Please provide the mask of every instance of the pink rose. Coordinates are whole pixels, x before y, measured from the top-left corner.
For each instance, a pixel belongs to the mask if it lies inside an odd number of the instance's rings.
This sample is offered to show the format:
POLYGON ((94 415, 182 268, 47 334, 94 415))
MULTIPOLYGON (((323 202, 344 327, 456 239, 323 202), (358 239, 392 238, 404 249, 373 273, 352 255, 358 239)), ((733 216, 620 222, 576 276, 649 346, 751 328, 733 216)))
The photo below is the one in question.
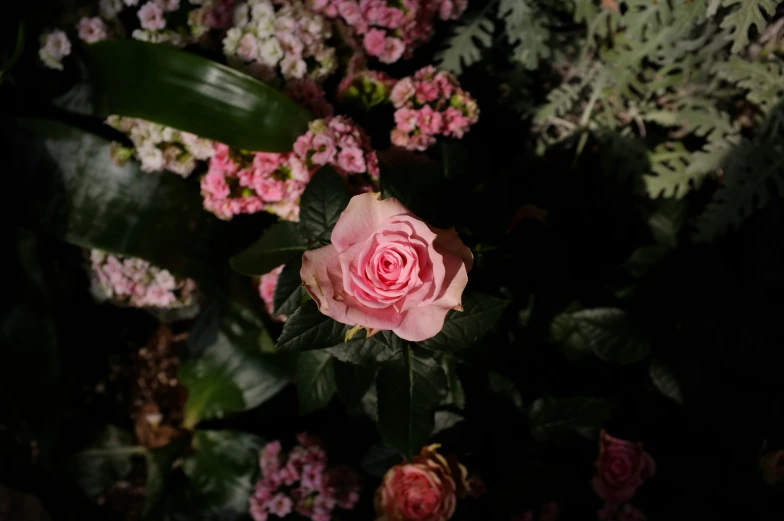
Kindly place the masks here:
POLYGON ((606 501, 617 504, 625 503, 633 497, 638 487, 655 474, 655 464, 650 455, 643 451, 641 444, 615 438, 602 431, 600 441, 600 455, 596 463, 597 471, 592 481, 593 487, 598 496, 606 501))
POLYGON ((459 239, 454 229, 444 230, 431 227, 414 215, 396 199, 381 200, 379 193, 365 193, 353 197, 339 219, 331 235, 332 245, 304 253, 301 277, 305 287, 323 313, 344 324, 365 326, 372 334, 381 330, 391 330, 404 340, 419 341, 435 336, 442 328, 449 309, 462 310, 461 297, 468 280, 467 274, 473 263, 472 253, 459 239))
POLYGON ((374 503, 378 520, 389 521, 445 521, 451 518, 455 510, 456 502, 467 490, 466 469, 454 460, 450 462, 437 453, 438 445, 432 445, 422 449, 421 453, 410 463, 406 463, 395 466, 386 473, 375 497, 374 503))

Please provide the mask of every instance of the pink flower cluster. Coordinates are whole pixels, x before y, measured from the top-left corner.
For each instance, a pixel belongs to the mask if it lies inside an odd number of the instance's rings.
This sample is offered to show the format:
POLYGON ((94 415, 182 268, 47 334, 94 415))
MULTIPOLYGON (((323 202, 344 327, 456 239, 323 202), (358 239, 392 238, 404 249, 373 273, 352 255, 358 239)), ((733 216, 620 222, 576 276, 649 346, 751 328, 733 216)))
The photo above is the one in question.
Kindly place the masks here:
MULTIPOLYGON (((176 11, 180 8, 180 0, 150 0, 143 4, 137 11, 137 17, 140 24, 140 28, 133 31, 131 36, 135 39, 155 43, 165 43, 177 46, 183 46, 188 43, 188 39, 175 29, 167 28, 166 14, 176 11)), ((136 5, 136 1, 131 5, 136 5)))
POLYGON ((287 317, 283 315, 274 316, 274 299, 279 277, 285 265, 282 265, 267 273, 261 276, 259 287, 259 293, 265 305, 268 314, 275 320, 281 322, 285 321, 287 317))
POLYGON ((394 63, 402 57, 410 57, 415 47, 429 40, 433 33, 433 25, 436 15, 445 20, 458 18, 465 9, 468 0, 309 0, 313 9, 331 18, 341 18, 361 40, 366 53, 385 63, 394 63))
POLYGON ((300 0, 275 1, 267 0, 249 0, 236 6, 234 12, 234 26, 227 32, 223 42, 223 49, 230 65, 247 72, 265 81, 270 81, 280 74, 285 80, 308 78, 320 82, 336 70, 335 49, 325 44, 331 36, 331 25, 324 17, 307 9, 300 0))
POLYGON ((236 151, 223 144, 216 144, 215 153, 210 162, 208 172, 201 180, 201 191, 206 209, 222 219, 227 220, 238 214, 265 211, 275 214, 286 220, 299 221, 299 200, 311 176, 304 164, 294 153, 250 153, 236 151))
POLYGON ((214 29, 223 30, 230 28, 232 21, 232 8, 235 0, 189 0, 193 4, 198 4, 200 6, 188 12, 188 24, 192 36, 197 39, 209 33, 209 31, 214 29))
POLYGON ((353 509, 359 499, 360 484, 358 475, 348 468, 343 466, 327 469, 327 456, 318 439, 308 434, 301 434, 296 437, 299 443, 287 454, 283 453, 280 441, 268 443, 260 453, 260 464, 263 476, 250 499, 250 513, 255 521, 266 521, 270 514, 283 518, 294 512, 314 521, 331 521, 334 508, 353 509))
POLYGON ((309 124, 309 131, 298 138, 294 145, 294 152, 306 165, 309 170, 313 171, 323 165, 329 164, 345 177, 358 174, 368 174, 371 180, 377 181, 379 175, 378 158, 371 146, 369 138, 362 129, 349 118, 342 116, 337 116, 330 118, 315 120, 309 124))
POLYGON ((434 144, 438 135, 457 138, 462 138, 472 125, 478 121, 479 111, 476 101, 462 89, 456 79, 451 73, 436 70, 433 66, 427 66, 416 72, 413 76, 402 79, 392 88, 391 101, 397 110, 394 115, 396 126, 391 133, 392 144, 411 150, 425 150, 434 144))
POLYGON ((217 144, 206 175, 201 180, 201 190, 204 201, 204 208, 226 221, 239 214, 267 211, 290 221, 299 221, 299 200, 313 174, 322 165, 329 164, 346 177, 361 174, 368 174, 372 181, 378 180, 378 158, 363 130, 346 117, 336 116, 311 122, 307 133, 297 139, 294 145, 294 151, 289 153, 251 153, 236 151, 224 144, 217 144))
POLYGON ((183 279, 176 277, 166 270, 157 267, 142 259, 115 255, 93 249, 90 253, 92 271, 104 296, 115 303, 134 307, 179 308, 193 304, 196 291, 196 283, 190 279, 183 279))
POLYGON ((125 159, 133 153, 140 161, 144 172, 151 172, 167 170, 185 177, 189 176, 197 166, 199 162, 209 159, 214 153, 212 141, 201 138, 193 134, 176 130, 165 126, 140 119, 120 116, 110 116, 105 123, 129 136, 134 145, 134 150, 130 151, 114 148, 116 156, 120 159, 125 159))
POLYGON ((337 94, 340 101, 346 103, 353 103, 367 110, 375 106, 389 101, 390 92, 397 81, 384 72, 363 69, 353 73, 349 72, 339 85, 337 94))

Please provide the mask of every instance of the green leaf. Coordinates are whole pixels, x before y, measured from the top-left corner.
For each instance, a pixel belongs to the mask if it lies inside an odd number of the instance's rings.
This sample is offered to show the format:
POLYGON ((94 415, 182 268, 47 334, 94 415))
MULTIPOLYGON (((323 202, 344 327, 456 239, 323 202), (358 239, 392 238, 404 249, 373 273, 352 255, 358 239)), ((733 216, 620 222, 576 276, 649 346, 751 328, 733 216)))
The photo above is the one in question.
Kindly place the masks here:
POLYGON ((347 342, 336 345, 327 349, 336 359, 345 362, 355 364, 375 370, 375 366, 400 355, 403 348, 403 341, 390 331, 382 331, 370 338, 355 338, 347 342))
POLYGON ((344 404, 349 407, 353 407, 359 404, 362 398, 368 390, 373 382, 374 377, 374 373, 366 367, 334 359, 335 380, 337 385, 337 392, 344 404))
POLYGON ((723 186, 716 190, 711 201, 697 219, 697 230, 694 236, 695 241, 700 242, 711 241, 737 227, 756 210, 763 207, 775 198, 784 194, 784 147, 780 146, 780 137, 776 136, 771 139, 751 141, 744 140, 727 158, 724 168, 725 176, 723 186))
POLYGON ((171 476, 174 471, 174 465, 178 458, 182 456, 186 448, 188 437, 178 437, 165 446, 155 449, 149 450, 146 455, 147 478, 145 488, 145 497, 142 512, 142 519, 150 519, 159 515, 168 489, 171 476))
POLYGON ((448 37, 446 47, 436 54, 436 62, 440 68, 460 75, 465 67, 469 67, 481 59, 481 51, 479 45, 486 48, 491 46, 493 32, 495 27, 493 21, 486 17, 484 11, 466 16, 466 22, 453 28, 452 36, 448 37))
POLYGON ((194 452, 183 459, 183 469, 197 495, 206 505, 212 515, 207 518, 236 518, 247 514, 249 497, 252 493, 259 470, 259 451, 264 447, 264 440, 254 435, 239 432, 225 431, 196 431, 193 440, 194 452))
POLYGON ((492 371, 488 373, 488 381, 490 392, 503 396, 511 401, 518 410, 523 411, 523 398, 513 381, 501 374, 492 371))
POLYGON ((286 263, 293 258, 302 254, 307 248, 307 243, 301 236, 295 223, 282 221, 273 225, 265 231, 261 238, 246 250, 231 258, 231 266, 240 273, 251 276, 259 276, 265 274, 286 263))
POLYGON ((533 403, 529 412, 529 423, 532 436, 540 441, 556 438, 573 431, 585 437, 594 437, 604 423, 609 417, 614 406, 612 402, 603 399, 579 397, 567 398, 558 398, 548 397, 537 400, 533 403))
POLYGON ((593 308, 562 314, 556 317, 551 328, 551 339, 566 344, 573 350, 578 351, 591 350, 597 356, 606 361, 622 364, 629 364, 638 362, 645 358, 650 352, 650 342, 648 338, 640 333, 625 311, 615 308, 593 308))
POLYGON ((189 396, 185 408, 185 426, 192 429, 201 419, 220 418, 229 413, 247 410, 257 406, 278 393, 289 382, 284 362, 279 355, 262 355, 263 325, 250 312, 236 305, 222 311, 215 306, 205 311, 194 325, 188 339, 188 356, 180 368, 180 379, 188 390, 189 396))
POLYGON ((493 328, 509 302, 504 300, 480 293, 464 293, 463 298, 464 311, 449 310, 442 330, 436 336, 418 343, 420 346, 439 351, 452 352, 469 347, 475 343, 478 339, 493 328))
POLYGON ((289 316, 297 310, 302 303, 307 294, 302 285, 300 274, 302 262, 302 256, 297 256, 290 260, 283 269, 279 276, 274 297, 274 316, 281 315, 289 316))
POLYGON ((465 394, 457 370, 457 364, 453 356, 448 355, 443 357, 442 366, 446 374, 448 387, 448 393, 443 403, 446 405, 453 405, 461 410, 465 408, 465 394))
POLYGON ((313 177, 308 184, 301 198, 300 205, 300 225, 305 234, 310 238, 322 241, 329 241, 332 230, 341 214, 346 208, 351 198, 344 180, 330 167, 326 166, 321 168, 313 177))
POLYGON ((334 358, 327 352, 323 350, 302 352, 297 356, 296 369, 296 381, 299 400, 299 408, 300 414, 312 412, 323 408, 327 406, 337 391, 334 358))
POLYGON ((319 311, 317 304, 311 300, 302 305, 295 313, 290 316, 284 325, 282 333, 276 346, 279 351, 306 351, 336 346, 344 342, 346 330, 346 326, 333 320, 319 311))
POLYGON ((688 206, 684 200, 665 199, 659 206, 656 211, 652 214, 648 220, 648 224, 656 242, 673 249, 677 247, 678 235, 684 223, 688 206))
POLYGON ((13 183, 15 192, 29 195, 13 214, 19 220, 30 227, 46 231, 72 244, 86 248, 96 248, 115 253, 143 258, 177 274, 201 280, 221 281, 228 272, 225 268, 228 257, 246 243, 242 227, 230 226, 204 211, 198 188, 173 175, 143 173, 135 161, 118 167, 110 158, 108 142, 96 136, 59 123, 40 120, 26 120, 24 125, 37 131, 41 139, 21 131, 16 146, 26 151, 18 159, 27 163, 17 168, 26 174, 14 176, 13 183))
POLYGON ((127 39, 100 42, 85 47, 85 57, 90 81, 94 89, 96 112, 104 117, 113 114, 141 118, 246 150, 277 152, 290 151, 295 140, 307 131, 311 114, 292 100, 269 86, 247 75, 197 55, 167 46, 127 39))
POLYGON ((681 388, 670 367, 658 358, 654 358, 649 367, 649 377, 658 390, 665 396, 680 404, 683 404, 683 393, 681 388))
POLYGON ((401 459, 399 451, 385 442, 381 441, 371 446, 363 458, 361 463, 361 467, 368 475, 379 478, 383 477, 388 470, 395 465, 401 463, 401 459))
POLYGON ((443 370, 435 360, 423 357, 408 345, 403 349, 403 356, 384 364, 377 377, 376 383, 378 399, 378 426, 383 438, 410 460, 425 444, 433 431, 434 423, 434 410, 444 395, 446 380, 443 370))
POLYGON ((775 12, 777 7, 777 2, 774 0, 723 0, 723 6, 728 7, 738 4, 737 8, 726 16, 724 18, 721 23, 721 28, 731 31, 732 49, 732 53, 738 53, 744 49, 749 43, 749 31, 753 25, 760 34, 767 25, 764 15, 772 16, 775 12))
POLYGON ((132 457, 146 453, 144 447, 133 446, 131 434, 116 427, 109 425, 98 440, 86 450, 77 455, 76 460, 77 481, 80 487, 88 496, 95 497, 100 495, 116 482, 129 475, 133 467, 132 457))

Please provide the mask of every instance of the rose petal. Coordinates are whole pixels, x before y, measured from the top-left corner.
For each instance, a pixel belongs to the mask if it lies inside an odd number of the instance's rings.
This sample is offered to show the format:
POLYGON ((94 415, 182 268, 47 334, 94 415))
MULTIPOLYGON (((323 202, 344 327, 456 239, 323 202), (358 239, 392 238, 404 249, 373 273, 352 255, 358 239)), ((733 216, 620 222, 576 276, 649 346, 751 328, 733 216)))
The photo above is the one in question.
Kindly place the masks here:
POLYGON ((369 193, 354 196, 350 201, 347 207, 342 213, 332 232, 331 239, 334 246, 342 252, 358 242, 364 242, 376 232, 385 220, 393 216, 410 214, 409 210, 396 199, 392 198, 380 200, 380 193, 369 193))
POLYGON ((435 305, 413 307, 406 312, 405 316, 400 325, 393 329, 393 333, 405 340, 415 342, 425 340, 434 336, 440 332, 443 327, 448 308, 435 305))
POLYGON ((300 274, 304 287, 317 304, 321 312, 339 322, 346 324, 351 324, 346 317, 346 304, 335 299, 335 289, 328 273, 329 266, 337 258, 338 252, 334 246, 330 245, 318 249, 308 251, 303 254, 302 268, 300 274))

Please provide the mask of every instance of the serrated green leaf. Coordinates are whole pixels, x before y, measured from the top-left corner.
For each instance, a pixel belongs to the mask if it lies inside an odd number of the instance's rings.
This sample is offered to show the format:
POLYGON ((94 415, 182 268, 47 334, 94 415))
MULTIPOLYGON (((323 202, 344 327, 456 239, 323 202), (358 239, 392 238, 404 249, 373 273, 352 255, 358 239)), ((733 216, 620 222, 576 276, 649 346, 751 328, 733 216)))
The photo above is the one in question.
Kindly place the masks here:
POLYGON ((607 400, 596 398, 575 397, 571 398, 558 398, 549 397, 536 400, 529 411, 529 422, 532 436, 539 441, 552 440, 572 431, 586 437, 595 437, 605 421, 610 417, 614 404, 607 400))
POLYGON ((457 75, 461 74, 465 67, 468 67, 477 62, 481 57, 480 45, 486 48, 491 46, 492 36, 495 27, 493 21, 486 17, 483 11, 466 17, 466 22, 454 27, 451 35, 447 40, 446 47, 436 54, 436 62, 440 68, 452 72, 457 75))
POLYGON ((569 344, 574 350, 581 351, 589 349, 597 356, 607 361, 622 364, 629 364, 638 362, 645 358, 650 351, 650 342, 648 338, 640 333, 634 323, 623 310, 615 308, 594 308, 576 311, 559 315, 554 321, 551 331, 552 338, 557 341, 569 344))
POLYGON ((728 155, 724 170, 724 185, 715 192, 713 198, 704 211, 697 219, 697 230, 693 238, 699 242, 711 241, 733 229, 739 227, 743 220, 757 209, 765 206, 775 194, 779 196, 784 193, 784 151, 776 138, 772 141, 744 141, 728 155))
POLYGON ((736 56, 731 56, 729 60, 716 64, 713 69, 716 75, 728 82, 735 84, 739 87, 748 90, 747 99, 758 106, 766 114, 774 110, 784 95, 784 90, 781 86, 784 82, 784 68, 779 60, 773 60, 765 62, 756 62, 736 56))
POLYGON ((494 327, 509 302, 498 298, 483 294, 471 292, 463 295, 463 311, 449 310, 443 328, 436 336, 418 343, 420 346, 439 351, 452 352, 470 347, 494 327))
POLYGON ((300 414, 312 412, 323 408, 327 406, 336 392, 337 388, 334 364, 334 358, 326 350, 304 351, 297 356, 296 369, 296 381, 299 400, 299 408, 300 414))
POLYGON ((192 429, 201 419, 219 418, 231 413, 247 410, 259 405, 279 392, 289 381, 285 365, 278 355, 262 355, 263 325, 247 310, 234 306, 224 310, 214 306, 202 313, 191 331, 188 340, 188 356, 180 366, 180 379, 188 390, 189 396, 185 408, 185 426, 192 429))
POLYGON ((183 459, 182 468, 196 494, 204 504, 208 511, 203 514, 211 514, 210 518, 235 519, 247 514, 249 497, 252 493, 259 470, 258 460, 260 451, 264 445, 263 439, 251 434, 228 431, 195 431, 192 444, 194 451, 183 459))
POLYGON ((680 385, 669 367, 660 359, 654 358, 649 367, 649 377, 657 389, 665 396, 680 404, 683 404, 683 394, 680 385))
POLYGON ((649 197, 654 198, 661 196, 666 197, 683 198, 691 188, 698 188, 709 172, 696 172, 689 169, 691 154, 680 142, 669 145, 663 144, 658 146, 649 156, 652 172, 656 175, 647 175, 643 177, 649 197))
POLYGON ((87 449, 76 455, 76 463, 77 481, 80 487, 88 496, 93 497, 99 496, 115 483, 129 475, 133 467, 132 457, 143 455, 146 451, 144 447, 134 446, 131 434, 109 424, 99 439, 87 449))
POLYGON ((771 16, 776 12, 777 2, 774 0, 724 0, 721 5, 728 7, 737 6, 734 10, 724 17, 721 23, 721 28, 731 31, 732 49, 732 53, 738 53, 744 49, 749 43, 749 30, 754 26, 759 34, 768 26, 764 15, 771 16))
POLYGON ((276 346, 279 351, 305 351, 336 346, 344 342, 347 328, 344 324, 339 323, 319 311, 317 304, 311 300, 302 305, 286 322, 276 346))
POLYGON ((302 303, 307 293, 302 286, 302 281, 300 275, 302 260, 302 256, 296 256, 288 262, 279 275, 274 297, 274 309, 273 314, 276 316, 280 315, 289 316, 297 310, 302 303))
POLYGON ((192 53, 167 46, 126 39, 105 41, 86 46, 84 56, 95 97, 96 113, 103 116, 114 114, 135 117, 147 120, 246 150, 277 152, 290 151, 294 141, 308 130, 307 126, 312 116, 307 110, 271 87, 247 75, 192 53))
POLYGON ((435 360, 424 357, 408 345, 404 348, 402 356, 384 364, 378 374, 376 384, 378 399, 378 426, 383 438, 410 460, 425 445, 434 428, 434 410, 443 397, 446 384, 445 376, 441 367, 435 360))
POLYGON ((328 352, 341 361, 358 365, 375 370, 376 365, 383 363, 402 354, 403 341, 390 331, 382 331, 370 338, 355 338, 349 341, 327 348, 328 352))
POLYGON ((310 181, 301 198, 300 205, 300 226, 304 234, 313 239, 323 241, 329 241, 332 230, 341 214, 346 208, 351 198, 344 180, 331 168, 327 166, 320 169, 310 181))
POLYGON ((400 452, 390 445, 382 441, 372 445, 362 460, 361 467, 368 475, 379 478, 383 477, 386 472, 393 466, 401 462, 400 452))
POLYGON ((231 266, 237 271, 245 275, 258 276, 265 274, 286 263, 293 258, 301 255, 307 248, 307 242, 301 235, 295 223, 282 221, 269 227, 257 242, 244 251, 231 258, 231 266))

